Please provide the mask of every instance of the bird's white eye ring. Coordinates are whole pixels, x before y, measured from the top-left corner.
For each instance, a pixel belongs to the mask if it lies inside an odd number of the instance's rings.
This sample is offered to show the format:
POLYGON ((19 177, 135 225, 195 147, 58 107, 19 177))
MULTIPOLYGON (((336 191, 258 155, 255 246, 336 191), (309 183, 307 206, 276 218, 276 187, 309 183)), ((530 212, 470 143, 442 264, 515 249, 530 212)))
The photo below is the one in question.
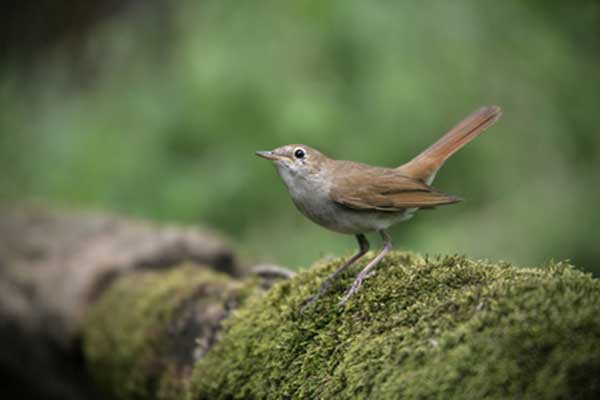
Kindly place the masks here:
POLYGON ((297 159, 301 159, 305 157, 306 153, 304 149, 300 148, 296 148, 294 151, 294 157, 297 159))

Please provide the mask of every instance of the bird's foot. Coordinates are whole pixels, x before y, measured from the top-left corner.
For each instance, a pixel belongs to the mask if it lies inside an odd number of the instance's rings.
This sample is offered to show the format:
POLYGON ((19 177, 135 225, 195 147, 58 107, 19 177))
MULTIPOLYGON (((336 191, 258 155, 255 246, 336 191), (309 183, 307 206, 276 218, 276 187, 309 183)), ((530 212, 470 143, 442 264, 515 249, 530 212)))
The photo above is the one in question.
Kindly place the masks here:
POLYGON ((305 299, 304 303, 301 307, 300 309, 300 313, 303 314, 307 308, 311 305, 317 300, 319 296, 318 295, 314 295, 305 299))
POLYGON ((325 292, 335 278, 338 272, 336 272, 331 276, 323 282, 318 291, 318 292, 306 299, 305 300, 300 310, 300 313, 303 314, 306 309, 311 305, 317 301, 325 292))
POLYGON ((358 275, 358 276, 353 283, 351 287, 346 294, 338 304, 338 307, 342 307, 348 300, 352 295, 358 291, 361 286, 363 282, 369 275, 363 275, 362 273, 358 275))
POLYGON ((370 272, 366 274, 365 279, 367 279, 371 277, 376 275, 377 273, 377 271, 375 270, 374 270, 370 271, 370 272))
POLYGON ((391 247, 391 241, 389 235, 384 231, 380 231, 381 234, 384 240, 384 247, 382 251, 372 260, 368 263, 366 267, 360 272, 355 280, 352 285, 350 289, 338 304, 339 307, 343 306, 352 295, 358 291, 364 280, 373 275, 374 273, 373 269, 386 254, 390 251, 391 247))

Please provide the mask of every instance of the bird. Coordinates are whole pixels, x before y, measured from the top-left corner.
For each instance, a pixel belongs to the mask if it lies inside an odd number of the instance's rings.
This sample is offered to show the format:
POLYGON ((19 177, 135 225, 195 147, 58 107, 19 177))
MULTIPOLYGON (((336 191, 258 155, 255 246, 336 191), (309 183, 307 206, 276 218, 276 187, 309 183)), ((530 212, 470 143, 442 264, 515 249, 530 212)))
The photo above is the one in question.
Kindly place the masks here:
POLYGON ((395 168, 378 167, 358 162, 332 159, 316 149, 303 144, 288 144, 269 151, 257 151, 256 155, 272 162, 284 183, 295 206, 303 215, 320 226, 339 233, 354 235, 360 249, 323 282, 317 292, 305 301, 301 309, 301 313, 322 296, 335 279, 368 252, 370 246, 365 233, 378 232, 383 240, 383 249, 359 272, 350 288, 338 303, 341 307, 358 291, 365 279, 369 277, 376 266, 392 248, 392 240, 387 230, 394 225, 412 218, 419 209, 428 209, 460 202, 461 198, 435 189, 431 185, 438 171, 449 157, 496 122, 503 113, 499 106, 485 106, 473 112, 444 134, 434 143, 409 161, 395 168))

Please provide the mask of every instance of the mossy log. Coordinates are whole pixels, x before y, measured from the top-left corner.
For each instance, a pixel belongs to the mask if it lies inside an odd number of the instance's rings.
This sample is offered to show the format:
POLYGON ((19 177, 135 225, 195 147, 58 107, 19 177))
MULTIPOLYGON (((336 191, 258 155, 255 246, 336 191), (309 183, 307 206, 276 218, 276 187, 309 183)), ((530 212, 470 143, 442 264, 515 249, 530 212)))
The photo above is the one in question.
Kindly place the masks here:
POLYGON ((65 212, 26 208, 0 210, 0 343, 0 382, 4 398, 85 399, 98 398, 95 386, 89 380, 82 366, 80 334, 81 321, 86 311, 118 277, 135 271, 167 269, 186 261, 209 266, 215 269, 235 275, 240 272, 231 247, 217 235, 203 229, 171 226, 161 226, 126 218, 94 213, 65 212))
POLYGON ((376 399, 421 398, 597 398, 600 394, 600 282, 562 262, 535 269, 521 269, 505 264, 493 264, 457 256, 432 258, 397 252, 386 257, 377 271, 342 309, 336 306, 359 266, 344 274, 314 306, 301 315, 299 306, 343 260, 320 262, 309 269, 262 292, 255 278, 238 280, 213 272, 183 267, 174 271, 138 272, 119 278, 91 309, 84 323, 84 352, 91 372, 103 389, 120 399, 191 399, 372 398, 376 399), (216 318, 197 319, 196 315, 212 315, 216 318))

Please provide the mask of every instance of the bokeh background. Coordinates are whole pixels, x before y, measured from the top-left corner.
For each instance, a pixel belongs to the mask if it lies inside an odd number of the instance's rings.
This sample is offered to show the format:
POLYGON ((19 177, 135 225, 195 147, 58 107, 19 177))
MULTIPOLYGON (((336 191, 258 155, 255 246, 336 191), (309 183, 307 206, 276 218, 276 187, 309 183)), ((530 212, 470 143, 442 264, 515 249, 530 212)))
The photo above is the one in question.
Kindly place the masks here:
POLYGON ((405 2, 346 0, 342 1, 154 1, 90 2, 76 6, 67 1, 8 2, 0 18, 0 191, 2 205, 29 204, 66 208, 102 210, 169 223, 208 225, 232 238, 247 260, 273 261, 299 269, 326 255, 348 254, 356 249, 354 238, 329 232, 307 221, 295 210, 273 167, 253 153, 288 143, 307 143, 331 156, 386 166, 397 166, 418 153, 459 120, 481 105, 499 104, 505 113, 498 124, 454 156, 439 174, 434 186, 467 199, 464 203, 423 212, 392 230, 396 247, 429 254, 463 253, 473 257, 510 261, 525 266, 542 264, 551 259, 569 259, 585 270, 600 273, 599 214, 600 194, 600 3, 596 1, 563 2, 537 1, 455 1, 405 2))

